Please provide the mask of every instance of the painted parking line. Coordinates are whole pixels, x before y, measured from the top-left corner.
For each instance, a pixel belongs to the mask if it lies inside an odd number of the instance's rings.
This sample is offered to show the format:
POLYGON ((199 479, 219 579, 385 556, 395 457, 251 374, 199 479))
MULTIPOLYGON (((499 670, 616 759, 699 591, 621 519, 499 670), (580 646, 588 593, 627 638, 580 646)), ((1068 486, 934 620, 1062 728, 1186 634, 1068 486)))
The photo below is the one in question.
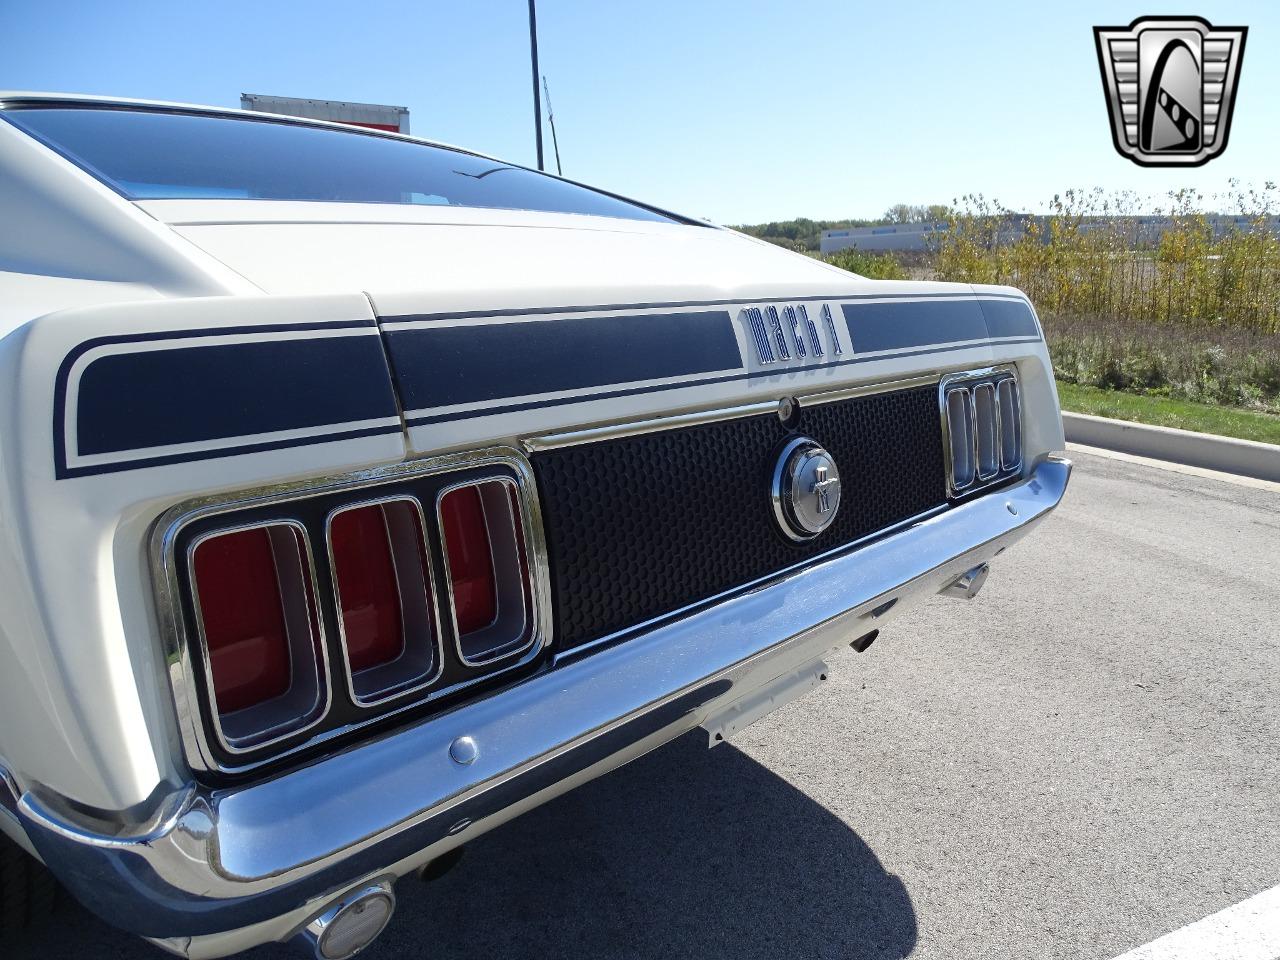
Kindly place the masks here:
POLYGON ((1277 886, 1117 957, 1115 960, 1276 960, 1280 955, 1280 886, 1277 886))

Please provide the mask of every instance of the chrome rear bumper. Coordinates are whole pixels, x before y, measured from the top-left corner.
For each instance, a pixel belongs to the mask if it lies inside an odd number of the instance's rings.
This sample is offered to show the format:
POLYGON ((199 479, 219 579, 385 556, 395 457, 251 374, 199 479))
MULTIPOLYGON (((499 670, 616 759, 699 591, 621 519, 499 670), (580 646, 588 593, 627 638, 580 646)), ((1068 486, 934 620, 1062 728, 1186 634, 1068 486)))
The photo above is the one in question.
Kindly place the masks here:
POLYGON ((216 792, 190 785, 168 797, 147 831, 127 836, 102 834, 77 823, 59 805, 30 790, 17 799, 16 814, 42 858, 77 896, 110 921, 180 952, 208 956, 284 937, 341 892, 375 878, 400 876, 454 846, 695 727, 737 700, 881 624, 945 587, 966 571, 993 558, 1059 504, 1069 479, 1070 462, 1050 457, 1016 485, 985 495, 874 542, 665 624, 457 710, 264 782, 216 792), (463 736, 473 740, 474 759, 465 753, 450 748, 463 736))

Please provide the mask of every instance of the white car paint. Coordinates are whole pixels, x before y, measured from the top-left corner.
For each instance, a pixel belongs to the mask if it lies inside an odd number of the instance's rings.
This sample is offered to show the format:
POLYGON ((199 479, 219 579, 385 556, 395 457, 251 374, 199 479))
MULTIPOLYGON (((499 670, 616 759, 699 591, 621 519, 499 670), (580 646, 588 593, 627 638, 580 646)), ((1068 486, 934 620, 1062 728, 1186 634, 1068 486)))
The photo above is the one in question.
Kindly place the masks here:
MULTIPOLYGON (((735 335, 752 377, 607 399, 575 399, 573 391, 535 397, 543 407, 409 427, 402 432, 92 475, 57 477, 54 421, 59 370, 80 344, 112 336, 356 320, 476 311, 511 311, 528 324, 612 314, 646 305, 731 301, 743 308, 807 297, 974 296, 971 286, 870 281, 721 228, 518 211, 366 204, 225 200, 129 202, 59 154, 0 121, 0 313, 0 760, 23 790, 39 790, 122 820, 147 817, 149 800, 188 781, 153 597, 147 543, 155 519, 178 502, 374 468, 430 453, 505 444, 551 432, 723 407, 930 373, 1016 363, 1023 388, 1025 460, 1032 463, 1065 446, 1050 365, 1044 341, 963 344, 943 355, 925 351, 848 366, 801 365, 764 376, 754 360, 749 331, 735 320, 735 335)), ((978 293, 1022 297, 1010 288, 987 287, 978 293)), ((19 828, 0 814, 0 829, 19 828)))

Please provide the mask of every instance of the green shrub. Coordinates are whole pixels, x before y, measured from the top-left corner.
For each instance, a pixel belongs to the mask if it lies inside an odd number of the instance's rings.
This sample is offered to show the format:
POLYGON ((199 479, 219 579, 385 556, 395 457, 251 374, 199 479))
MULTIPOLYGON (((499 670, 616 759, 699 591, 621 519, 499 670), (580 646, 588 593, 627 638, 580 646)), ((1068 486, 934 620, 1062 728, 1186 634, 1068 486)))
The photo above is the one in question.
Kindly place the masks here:
POLYGON ((1007 283, 1024 289, 1042 311, 1059 314, 1107 315, 1166 324, 1247 329, 1261 333, 1280 333, 1280 242, 1269 219, 1280 210, 1280 188, 1268 182, 1261 191, 1235 188, 1217 204, 1243 218, 1243 224, 1216 230, 1201 194, 1186 189, 1168 194, 1167 207, 1153 211, 1173 222, 1157 238, 1137 220, 1138 200, 1132 194, 1069 190, 1053 198, 1047 220, 1029 220, 980 195, 970 195, 958 201, 947 232, 937 234, 933 274, 937 279, 976 283, 1007 283))
POLYGON ((897 258, 890 254, 878 254, 849 248, 832 253, 822 255, 821 259, 837 267, 868 278, 898 280, 909 278, 909 274, 897 258))

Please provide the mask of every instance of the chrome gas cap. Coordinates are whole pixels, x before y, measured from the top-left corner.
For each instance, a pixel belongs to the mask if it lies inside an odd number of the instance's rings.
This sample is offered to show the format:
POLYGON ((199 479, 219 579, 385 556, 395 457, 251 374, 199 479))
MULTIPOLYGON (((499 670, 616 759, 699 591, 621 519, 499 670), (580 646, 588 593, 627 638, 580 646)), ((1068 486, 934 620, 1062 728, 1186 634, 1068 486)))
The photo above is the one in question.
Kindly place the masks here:
POLYGON ((818 442, 806 437, 792 439, 781 451, 774 469, 771 494, 775 516, 784 534, 796 541, 812 539, 829 527, 835 520, 840 505, 841 489, 839 470, 832 456, 818 442))

